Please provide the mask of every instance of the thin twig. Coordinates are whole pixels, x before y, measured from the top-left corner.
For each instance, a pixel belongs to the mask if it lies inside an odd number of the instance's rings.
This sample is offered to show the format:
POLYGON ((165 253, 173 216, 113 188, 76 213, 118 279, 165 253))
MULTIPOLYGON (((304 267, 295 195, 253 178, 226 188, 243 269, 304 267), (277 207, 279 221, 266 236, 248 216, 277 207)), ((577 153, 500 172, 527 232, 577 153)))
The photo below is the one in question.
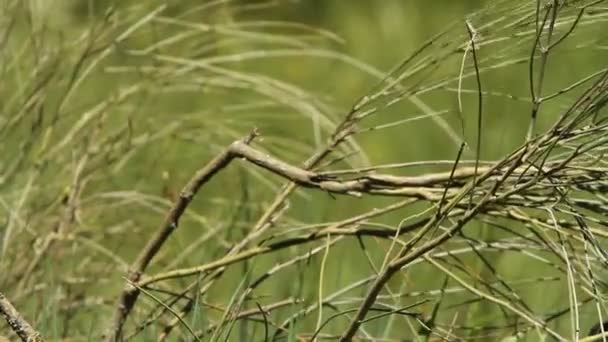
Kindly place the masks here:
POLYGON ((0 293, 0 313, 5 319, 7 323, 14 332, 20 337, 22 341, 27 342, 42 342, 43 340, 39 332, 36 331, 23 317, 11 303, 4 295, 5 294, 0 293))

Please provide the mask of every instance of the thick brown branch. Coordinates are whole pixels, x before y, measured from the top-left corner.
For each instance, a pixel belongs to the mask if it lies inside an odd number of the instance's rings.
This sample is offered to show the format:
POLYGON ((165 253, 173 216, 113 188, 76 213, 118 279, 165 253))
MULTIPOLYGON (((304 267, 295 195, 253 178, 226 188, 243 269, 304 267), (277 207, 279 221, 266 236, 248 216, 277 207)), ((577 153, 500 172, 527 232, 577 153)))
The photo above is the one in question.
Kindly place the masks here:
POLYGON ((138 297, 140 291, 129 283, 137 283, 145 270, 153 258, 158 252, 164 243, 178 226, 180 217, 186 209, 199 189, 230 162, 235 157, 231 147, 239 143, 248 144, 258 134, 254 132, 239 142, 235 143, 221 153, 205 166, 196 173, 182 190, 178 198, 170 210, 162 224, 140 253, 135 261, 131 266, 127 276, 127 281, 118 301, 115 311, 109 326, 104 335, 104 341, 119 341, 122 333, 122 328, 138 297))
MULTIPOLYGON (((246 160, 265 169, 304 187, 315 188, 332 193, 359 196, 363 193, 380 195, 412 197, 430 200, 437 200, 441 195, 443 188, 438 186, 450 181, 451 172, 432 173, 419 176, 399 176, 384 174, 366 174, 346 179, 340 179, 323 175, 301 168, 296 167, 259 151, 248 145, 241 142, 232 143, 230 150, 235 156, 246 160)), ((456 170, 451 178, 453 180, 460 180, 468 178, 475 174, 475 169, 471 167, 464 167, 456 170)), ((478 172, 482 173, 490 169, 490 167, 481 167, 478 172)))
MULTIPOLYGON (((267 253, 283 246, 284 242, 279 246, 272 245, 254 248, 244 253, 238 253, 219 261, 219 266, 213 263, 191 269, 176 270, 141 281, 141 276, 153 258, 178 225, 179 219, 200 188, 235 158, 241 158, 302 186, 339 194, 360 195, 364 193, 375 195, 400 196, 435 201, 441 198, 446 184, 455 180, 463 181, 475 175, 476 169, 469 167, 460 168, 452 172, 429 174, 416 177, 409 177, 381 174, 363 175, 343 180, 318 174, 289 164, 253 148, 249 144, 256 133, 244 139, 233 143, 203 168, 198 171, 184 188, 159 229, 140 253, 130 269, 125 286, 118 302, 110 327, 105 336, 106 342, 120 339, 123 324, 133 307, 140 291, 129 283, 135 283, 141 286, 164 279, 179 277, 217 268, 250 256, 267 253)), ((496 166, 480 168, 485 178, 489 178, 499 171, 501 166, 496 166)), ((315 239, 315 234, 287 241, 287 245, 298 244, 315 239)), ((449 193, 448 198, 453 197, 458 189, 449 193)), ((509 175, 516 170, 511 169, 509 175)))

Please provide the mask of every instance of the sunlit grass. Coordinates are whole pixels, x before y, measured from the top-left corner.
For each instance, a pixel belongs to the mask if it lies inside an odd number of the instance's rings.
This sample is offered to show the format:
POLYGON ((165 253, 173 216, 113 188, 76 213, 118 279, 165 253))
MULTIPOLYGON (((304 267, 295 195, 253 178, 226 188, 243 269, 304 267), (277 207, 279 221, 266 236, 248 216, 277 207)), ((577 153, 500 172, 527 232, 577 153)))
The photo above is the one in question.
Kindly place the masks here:
POLYGON ((551 2, 553 7, 531 1, 496 1, 461 18, 438 12, 432 17, 411 17, 412 5, 365 3, 323 5, 327 17, 294 15, 294 9, 316 10, 313 5, 264 2, 248 5, 216 0, 200 5, 126 2, 116 7, 90 5, 46 7, 9 0, 0 5, 0 134, 1 290, 46 339, 112 340, 109 328, 122 328, 122 337, 135 339, 278 340, 337 339, 351 331, 361 339, 435 338, 496 340, 516 336, 533 342, 549 335, 566 340, 582 338, 603 312, 606 168, 604 164, 606 84, 605 29, 608 14, 602 1, 551 2), (159 251, 143 251, 180 195, 180 190, 197 171, 257 128, 262 135, 244 140, 263 157, 238 149, 201 189, 179 221, 179 229, 159 241, 159 251), (124 318, 116 310, 126 276, 142 292, 124 318), (435 245, 433 241, 451 229, 452 234, 435 245), (372 185, 356 189, 353 181, 372 185), (331 181, 351 188, 343 192, 331 181), (428 253, 415 254, 429 243, 428 253))

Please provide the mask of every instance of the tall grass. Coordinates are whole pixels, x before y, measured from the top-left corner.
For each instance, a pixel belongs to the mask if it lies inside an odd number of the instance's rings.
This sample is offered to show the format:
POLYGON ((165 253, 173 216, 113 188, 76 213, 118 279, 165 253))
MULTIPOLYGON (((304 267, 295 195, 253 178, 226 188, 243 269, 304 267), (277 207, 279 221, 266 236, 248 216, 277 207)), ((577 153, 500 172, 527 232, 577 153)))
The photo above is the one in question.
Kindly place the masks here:
POLYGON ((214 0, 193 6, 166 2, 127 3, 105 9, 88 8, 92 15, 66 29, 57 24, 54 10, 33 2, 5 1, 0 6, 0 151, 0 202, 3 214, 0 256, 0 308, 19 337, 41 336, 51 340, 343 340, 602 340, 601 336, 585 337, 587 328, 605 319, 606 219, 606 170, 608 75, 605 48, 608 12, 605 1, 496 1, 439 31, 387 73, 340 52, 341 38, 327 31, 300 23, 256 19, 276 2, 240 4, 214 0), (346 66, 369 81, 368 91, 343 112, 318 87, 302 88, 278 74, 279 67, 312 70, 315 63, 346 66), (409 150, 428 150, 435 144, 447 153, 442 159, 384 161, 386 148, 410 156, 409 150), (516 90, 504 85, 513 77, 518 81, 516 90), (426 133, 409 136, 413 127, 426 133))

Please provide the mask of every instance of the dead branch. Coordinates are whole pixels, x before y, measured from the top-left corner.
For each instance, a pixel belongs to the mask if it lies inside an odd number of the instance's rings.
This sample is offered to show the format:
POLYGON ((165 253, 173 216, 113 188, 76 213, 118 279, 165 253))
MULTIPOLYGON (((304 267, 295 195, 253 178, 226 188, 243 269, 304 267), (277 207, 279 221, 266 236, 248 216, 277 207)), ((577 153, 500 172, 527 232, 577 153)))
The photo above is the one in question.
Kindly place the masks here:
POLYGON ((0 312, 4 317, 6 321, 13 331, 20 337, 22 341, 27 342, 41 342, 44 340, 41 336, 23 317, 11 303, 4 295, 5 294, 0 293, 0 312))

